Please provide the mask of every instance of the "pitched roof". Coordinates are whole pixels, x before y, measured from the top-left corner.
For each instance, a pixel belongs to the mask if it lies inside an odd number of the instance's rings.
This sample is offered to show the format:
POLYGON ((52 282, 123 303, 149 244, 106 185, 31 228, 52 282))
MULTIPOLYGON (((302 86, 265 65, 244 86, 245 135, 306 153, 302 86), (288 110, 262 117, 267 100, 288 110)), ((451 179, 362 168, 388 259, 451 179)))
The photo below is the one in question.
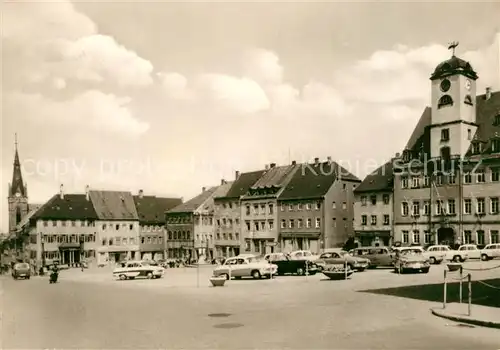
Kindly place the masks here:
POLYGON ((63 198, 58 194, 47 201, 32 217, 33 219, 52 220, 94 220, 99 219, 91 201, 86 199, 85 194, 65 194, 63 198))
POLYGON ((300 167, 294 174, 279 197, 280 200, 284 200, 304 198, 320 198, 326 194, 340 174, 341 178, 359 182, 360 180, 355 176, 335 162, 323 162, 325 163, 300 164, 300 167))
POLYGON ((17 193, 19 193, 24 197, 27 195, 23 180, 20 161, 17 147, 17 143, 16 142, 16 146, 13 166, 13 170, 12 181, 10 187, 10 191, 9 196, 13 196, 17 193))
POLYGON ((366 177, 357 187, 354 191, 354 193, 372 192, 379 191, 385 191, 383 190, 391 191, 393 187, 393 170, 394 166, 393 159, 380 167, 366 177))
POLYGON ((432 111, 430 107, 426 107, 423 112, 418 122, 411 135, 407 144, 406 143, 405 149, 413 149, 418 142, 419 140, 422 136, 427 126, 431 124, 431 119, 432 111))
POLYGON ((31 204, 30 206, 29 204, 29 211, 16 226, 16 230, 18 230, 22 228, 27 225, 41 207, 41 205, 35 205, 31 204))
POLYGON ((245 195, 249 188, 257 182, 261 178, 265 171, 263 170, 258 171, 243 173, 238 177, 238 179, 233 182, 231 187, 225 196, 219 196, 215 198, 239 198, 244 195, 245 195))
POLYGON ((167 198, 152 196, 133 196, 134 201, 140 222, 154 224, 160 224, 165 222, 165 212, 181 204, 183 199, 177 198, 167 198))
POLYGON ((208 199, 213 195, 218 188, 218 185, 207 189, 203 192, 186 202, 179 205, 168 211, 167 213, 191 213, 195 211, 208 199))
POLYGON ((89 192, 91 201, 94 206, 97 217, 101 220, 137 220, 139 219, 133 198, 131 192, 117 191, 99 191, 91 190, 89 192))
POLYGON ((285 166, 276 166, 271 168, 263 173, 263 175, 250 187, 253 189, 268 187, 274 186, 276 187, 280 187, 284 185, 290 172, 298 167, 295 165, 287 165, 285 166))

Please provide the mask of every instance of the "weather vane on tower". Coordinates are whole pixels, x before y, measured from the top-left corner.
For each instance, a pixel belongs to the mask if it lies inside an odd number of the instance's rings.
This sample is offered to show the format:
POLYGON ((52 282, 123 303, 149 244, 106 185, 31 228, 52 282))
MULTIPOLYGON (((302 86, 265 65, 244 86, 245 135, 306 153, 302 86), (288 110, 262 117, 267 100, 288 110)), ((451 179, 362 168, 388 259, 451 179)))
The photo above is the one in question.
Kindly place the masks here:
POLYGON ((454 41, 450 43, 448 47, 448 50, 452 50, 452 55, 455 56, 456 47, 460 44, 459 43, 458 41, 454 41))
POLYGON ((15 133, 15 147, 17 151, 18 142, 17 139, 17 133, 15 133))

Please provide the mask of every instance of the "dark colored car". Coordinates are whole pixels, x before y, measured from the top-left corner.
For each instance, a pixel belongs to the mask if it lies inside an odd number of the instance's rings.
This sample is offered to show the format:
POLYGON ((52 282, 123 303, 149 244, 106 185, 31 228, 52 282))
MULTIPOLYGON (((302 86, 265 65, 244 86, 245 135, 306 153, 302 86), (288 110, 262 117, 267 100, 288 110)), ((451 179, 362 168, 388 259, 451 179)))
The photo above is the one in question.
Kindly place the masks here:
POLYGON ((289 255, 281 253, 274 254, 270 254, 269 256, 266 256, 266 260, 271 263, 277 265, 278 268, 277 273, 279 275, 291 274, 302 275, 315 275, 319 270, 316 264, 308 260, 296 260, 292 259, 289 255))
POLYGON ((320 270, 322 270, 328 265, 342 265, 347 264, 351 269, 356 271, 361 272, 368 268, 370 264, 370 260, 365 258, 357 257, 349 255, 349 253, 339 248, 335 248, 333 249, 329 249, 322 253, 318 259, 314 261, 320 270))
POLYGON ((366 259, 370 260, 369 268, 384 267, 393 267, 394 259, 395 254, 387 247, 362 247, 354 249, 353 254, 354 257, 366 258, 366 259))
POLYGON ((27 263, 18 263, 14 265, 12 272, 12 277, 15 279, 23 278, 28 279, 30 279, 31 272, 30 265, 27 263))

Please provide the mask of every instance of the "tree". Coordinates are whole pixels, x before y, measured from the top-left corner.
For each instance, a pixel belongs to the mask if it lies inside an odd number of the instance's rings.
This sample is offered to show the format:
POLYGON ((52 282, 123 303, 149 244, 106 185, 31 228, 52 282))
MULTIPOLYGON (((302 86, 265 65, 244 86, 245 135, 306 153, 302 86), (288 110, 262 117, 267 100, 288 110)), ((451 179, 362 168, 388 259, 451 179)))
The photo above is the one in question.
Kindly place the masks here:
POLYGON ((350 237, 344 244, 342 248, 344 249, 342 250, 348 251, 357 248, 357 244, 354 238, 355 237, 350 237))

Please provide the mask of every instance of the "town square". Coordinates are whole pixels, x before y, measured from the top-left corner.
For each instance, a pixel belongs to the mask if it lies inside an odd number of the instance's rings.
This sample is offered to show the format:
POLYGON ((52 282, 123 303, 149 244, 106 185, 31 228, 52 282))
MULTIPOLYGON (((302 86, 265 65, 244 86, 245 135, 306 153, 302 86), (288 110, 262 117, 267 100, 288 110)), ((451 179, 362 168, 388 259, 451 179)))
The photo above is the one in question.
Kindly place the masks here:
POLYGON ((7 349, 487 349, 500 350, 500 60, 500 3, 357 3, 133 2, 100 3, 63 1, 6 2, 3 25, 2 200, 0 222, 1 347, 7 349))

